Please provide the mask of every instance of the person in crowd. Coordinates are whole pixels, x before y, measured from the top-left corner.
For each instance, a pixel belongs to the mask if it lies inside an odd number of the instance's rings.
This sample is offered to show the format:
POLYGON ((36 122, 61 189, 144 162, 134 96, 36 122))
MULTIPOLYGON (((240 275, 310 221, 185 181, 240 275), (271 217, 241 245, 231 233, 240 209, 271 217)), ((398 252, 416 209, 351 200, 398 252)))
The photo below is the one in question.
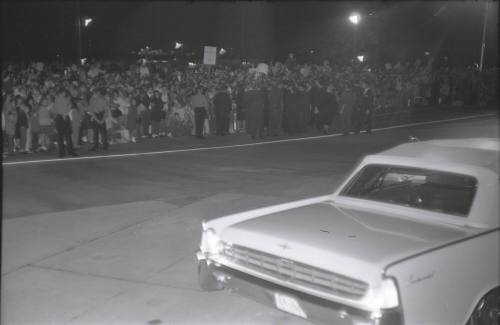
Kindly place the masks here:
POLYGON ((130 142, 136 143, 137 141, 138 134, 137 133, 138 128, 140 128, 140 123, 138 111, 138 106, 137 99, 132 97, 128 111, 127 118, 127 129, 129 133, 130 142))
POLYGON ((300 103, 298 92, 298 87, 293 83, 289 83, 286 89, 284 99, 284 105, 286 121, 286 130, 288 135, 292 136, 299 132, 299 122, 300 110, 299 101, 300 103))
POLYGON ((268 135, 274 137, 279 136, 281 132, 282 125, 282 121, 284 106, 284 94, 282 85, 278 83, 277 79, 272 79, 269 85, 268 96, 269 110, 268 131, 268 135))
POLYGON ((361 82, 362 91, 359 98, 358 114, 357 118, 356 133, 358 133, 365 128, 366 133, 370 134, 372 127, 372 121, 374 101, 373 91, 367 82, 361 82))
POLYGON ((79 103, 75 100, 71 100, 71 109, 69 115, 71 121, 72 131, 72 140, 74 149, 76 150, 80 149, 80 140, 79 138, 82 118, 82 114, 81 112, 79 103))
POLYGON ((7 147, 7 155, 12 155, 15 150, 15 141, 14 141, 16 134, 17 112, 13 98, 12 94, 8 94, 5 99, 3 103, 2 113, 4 113, 5 119, 5 131, 7 147))
POLYGON ((250 134, 252 139, 255 139, 258 134, 260 138, 264 138, 264 118, 265 94, 263 90, 262 91, 261 77, 259 76, 249 83, 245 88, 243 96, 243 104, 245 112, 246 119, 247 133, 250 134))
POLYGON ((139 101, 142 105, 141 109, 139 110, 140 114, 141 126, 141 138, 146 138, 151 137, 151 129, 150 131, 151 122, 150 99, 145 89, 141 88, 139 91, 139 101))
POLYGON ((298 132, 302 133, 307 131, 307 126, 310 120, 310 106, 309 91, 307 83, 301 83, 297 85, 296 100, 297 100, 296 104, 298 108, 297 113, 298 113, 297 120, 298 132))
POLYGON ((195 93, 190 99, 190 104, 194 112, 194 116, 195 132, 197 139, 204 139, 203 132, 204 122, 207 115, 208 105, 209 105, 207 97, 203 94, 202 89, 199 85, 195 93))
POLYGON ((29 120, 30 108, 27 103, 26 99, 19 96, 16 102, 17 108, 16 106, 17 111, 16 132, 16 136, 18 140, 18 149, 20 153, 28 153, 27 147, 27 140, 29 124, 29 120))
POLYGON ((50 116, 51 112, 53 108, 53 104, 48 96, 42 97, 40 107, 38 112, 39 136, 39 151, 45 151, 49 150, 52 146, 50 139, 52 132, 53 127, 52 124, 52 120, 50 116))
POLYGON ((31 112, 29 115, 29 126, 31 142, 30 149, 31 152, 39 152, 40 145, 39 140, 40 131, 39 116, 39 112, 40 108, 39 104, 37 104, 33 98, 30 98, 29 102, 31 107, 31 112))
POLYGON ((328 134, 333 123, 333 119, 338 110, 338 105, 334 91, 334 88, 332 84, 330 84, 325 87, 322 84, 318 91, 317 107, 318 111, 318 124, 321 128, 324 134, 328 134))
POLYGON ((167 118, 169 111, 170 103, 171 101, 169 97, 169 92, 167 84, 165 84, 167 83, 163 84, 160 90, 161 94, 161 99, 163 103, 163 107, 161 112, 160 129, 160 136, 166 136, 167 134, 168 127, 167 126, 167 118))
POLYGON ((340 100, 340 105, 341 127, 341 131, 344 135, 348 135, 352 130, 352 124, 353 114, 355 109, 356 101, 355 95, 352 89, 353 87, 352 83, 348 82, 345 86, 342 92, 340 100))
POLYGON ((72 134, 71 123, 69 115, 71 108, 71 101, 69 93, 62 87, 58 92, 55 99, 54 104, 55 123, 55 127, 57 132, 57 140, 59 152, 59 157, 64 157, 67 153, 72 156, 78 156, 74 151, 73 147, 72 138, 72 134))
POLYGON ((164 103, 161 98, 161 93, 156 90, 153 92, 153 96, 150 103, 151 107, 150 113, 150 117, 152 133, 152 137, 155 138, 159 136, 160 134, 160 123, 162 118, 162 114, 164 103))
POLYGON ((91 121, 93 129, 93 145, 90 151, 97 151, 99 146, 99 133, 101 136, 102 146, 104 150, 108 150, 108 143, 106 122, 108 107, 108 102, 105 97, 106 95, 106 90, 103 88, 98 88, 93 94, 90 100, 89 105, 89 112, 91 115, 91 121))
POLYGON ((238 132, 241 130, 245 129, 245 115, 243 101, 244 88, 242 83, 239 83, 236 89, 235 103, 236 105, 236 113, 237 127, 236 127, 238 132))
POLYGON ((214 97, 214 110, 216 125, 216 135, 221 136, 227 135, 229 132, 229 115, 231 111, 232 101, 231 103, 231 98, 226 87, 221 84, 217 87, 217 91, 214 97))

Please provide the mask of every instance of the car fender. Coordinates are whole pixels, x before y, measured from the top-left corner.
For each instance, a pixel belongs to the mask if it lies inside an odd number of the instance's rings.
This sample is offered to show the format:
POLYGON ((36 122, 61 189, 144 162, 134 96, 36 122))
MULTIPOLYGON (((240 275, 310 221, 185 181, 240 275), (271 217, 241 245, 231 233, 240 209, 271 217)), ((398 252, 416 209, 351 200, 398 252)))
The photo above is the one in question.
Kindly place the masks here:
POLYGON ((450 242, 389 264, 385 269, 385 275, 394 277, 398 282, 400 301, 403 308, 405 323, 410 324, 443 325, 448 324, 452 325, 465 324, 478 302, 485 294, 499 285, 500 264, 499 263, 500 249, 498 244, 500 240, 500 229, 488 230, 466 238, 450 242))

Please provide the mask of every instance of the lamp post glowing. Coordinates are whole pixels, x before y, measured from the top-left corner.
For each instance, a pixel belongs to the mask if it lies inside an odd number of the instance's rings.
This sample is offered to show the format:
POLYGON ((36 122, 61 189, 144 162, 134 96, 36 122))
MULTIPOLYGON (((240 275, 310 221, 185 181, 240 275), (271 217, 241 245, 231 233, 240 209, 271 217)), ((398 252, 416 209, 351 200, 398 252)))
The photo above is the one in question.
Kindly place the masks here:
MULTIPOLYGON (((360 22, 361 20, 361 16, 357 13, 353 13, 348 17, 350 22, 356 27, 360 22)), ((354 28, 353 37, 353 51, 352 55, 355 56, 357 51, 357 28, 354 28)))
POLYGON ((224 55, 226 52, 227 51, 223 48, 222 47, 219 51, 219 55, 224 55))
POLYGON ((349 20, 352 24, 356 25, 359 24, 360 20, 361 20, 361 16, 359 14, 355 13, 354 13, 349 16, 349 20))
POLYGON ((358 55, 360 56, 357 56, 358 61, 362 63, 363 61, 364 63, 364 56, 362 55, 358 55))
POLYGON ((175 49, 180 49, 183 45, 183 44, 179 42, 175 42, 175 49))
POLYGON ((84 64, 85 60, 82 60, 83 54, 82 55, 83 50, 82 49, 83 45, 82 36, 82 22, 83 24, 83 28, 87 27, 92 23, 93 19, 89 17, 83 18, 81 17, 80 10, 80 2, 76 0, 76 14, 77 42, 77 61, 81 63, 82 64, 84 64))

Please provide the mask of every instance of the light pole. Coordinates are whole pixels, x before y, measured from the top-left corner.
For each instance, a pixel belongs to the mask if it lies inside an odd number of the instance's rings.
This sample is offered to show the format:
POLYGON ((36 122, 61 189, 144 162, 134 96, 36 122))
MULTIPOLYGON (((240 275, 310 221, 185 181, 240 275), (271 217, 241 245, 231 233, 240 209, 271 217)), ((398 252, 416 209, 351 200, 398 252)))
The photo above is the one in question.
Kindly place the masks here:
POLYGON ((82 62, 82 46, 82 21, 83 23, 83 28, 87 27, 92 23, 93 19, 88 17, 82 19, 80 12, 80 5, 79 1, 76 2, 77 10, 77 50, 78 62, 82 62))
POLYGON ((355 57, 357 53, 356 54, 357 48, 357 26, 360 22, 361 20, 361 16, 357 13, 353 13, 348 17, 350 22, 354 25, 353 44, 353 51, 352 56, 355 57))
POLYGON ((485 9, 483 23, 482 40, 481 49, 480 64, 479 69, 481 73, 483 69, 484 59, 485 48, 486 38, 486 32, 487 20, 488 6, 488 2, 489 1, 485 0, 485 9))

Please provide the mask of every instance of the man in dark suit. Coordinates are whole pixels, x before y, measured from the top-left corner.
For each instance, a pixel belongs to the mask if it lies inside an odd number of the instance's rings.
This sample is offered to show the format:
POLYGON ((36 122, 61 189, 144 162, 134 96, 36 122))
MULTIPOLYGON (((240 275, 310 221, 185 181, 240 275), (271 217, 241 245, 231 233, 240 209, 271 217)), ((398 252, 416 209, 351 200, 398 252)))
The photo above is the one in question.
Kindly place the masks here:
POLYGON ((217 92, 214 97, 214 108, 216 127, 216 135, 227 135, 229 132, 229 113, 230 115, 232 105, 231 98, 226 87, 223 85, 219 85, 217 88, 217 92))
POLYGON ((356 129, 356 133, 358 133, 364 129, 366 130, 366 133, 370 134, 372 127, 372 120, 374 101, 373 91, 372 90, 368 83, 362 81, 361 85, 362 89, 359 98, 358 113, 356 121, 357 122, 356 129))
POLYGON ((264 138, 264 117, 265 95, 264 91, 262 89, 260 81, 256 79, 249 82, 245 88, 243 96, 243 104, 245 112, 247 131, 251 136, 254 140, 258 132, 260 138, 264 138))
POLYGON ((268 92, 269 112, 268 131, 268 135, 273 136, 278 136, 281 131, 282 124, 282 120, 284 104, 284 95, 282 87, 278 84, 277 80, 271 80, 268 92))

